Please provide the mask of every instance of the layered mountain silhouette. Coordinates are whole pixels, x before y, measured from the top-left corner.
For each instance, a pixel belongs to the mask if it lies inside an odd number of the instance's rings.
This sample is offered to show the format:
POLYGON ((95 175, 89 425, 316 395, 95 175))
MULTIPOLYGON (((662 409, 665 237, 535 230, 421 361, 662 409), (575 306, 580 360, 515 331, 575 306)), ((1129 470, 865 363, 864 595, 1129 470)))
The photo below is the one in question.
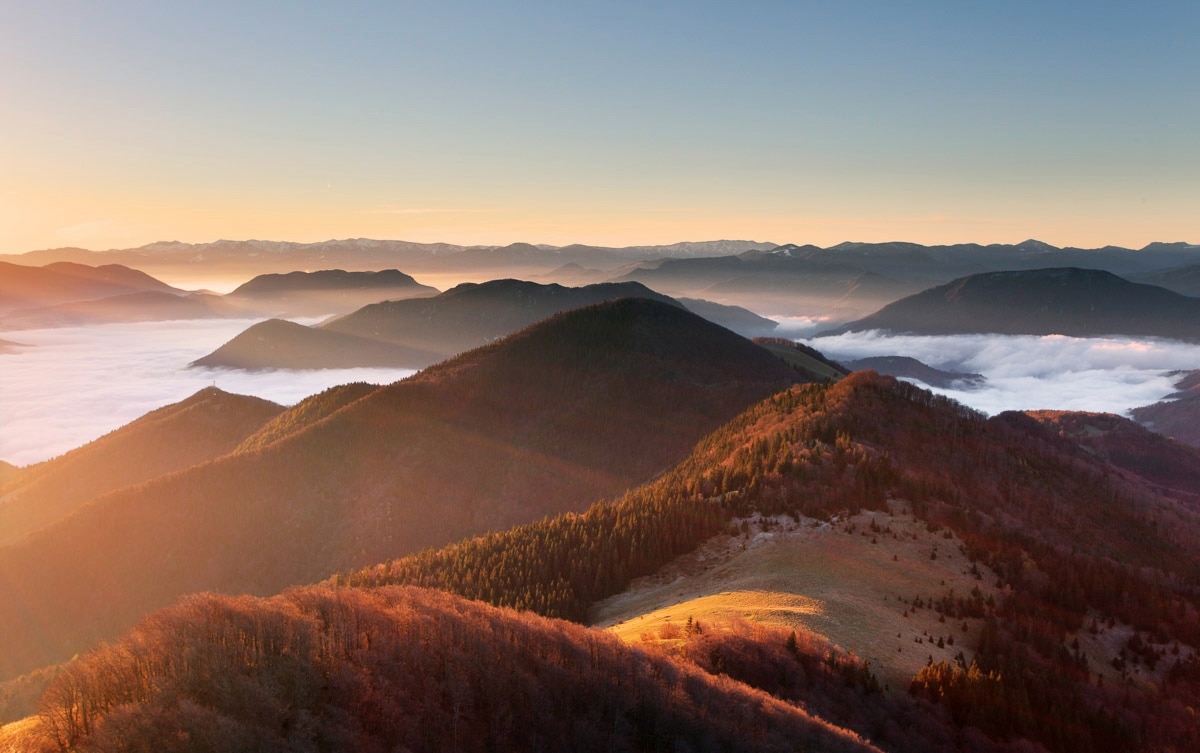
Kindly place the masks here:
POLYGON ((97 639, 113 637, 147 611, 197 590, 263 593, 325 577, 332 572, 586 505, 642 482, 674 464, 701 437, 755 401, 798 378, 793 370, 759 347, 674 305, 642 298, 623 299, 564 313, 496 343, 435 366, 408 380, 374 390, 313 422, 302 417, 270 443, 99 497, 62 520, 0 548, 0 602, 25 606, 0 613, 6 640, 0 650, 0 673, 7 676, 68 657, 97 639))
POLYGON ((246 316, 244 311, 217 295, 193 293, 184 295, 168 292, 148 291, 107 297, 94 300, 67 303, 41 308, 22 309, 0 317, 0 329, 9 330, 61 327, 123 322, 161 321, 246 316))
POLYGON ((277 316, 307 316, 350 312, 365 305, 385 300, 432 296, 439 292, 436 288, 418 283, 414 278, 395 269, 389 269, 373 272, 351 272, 335 269, 312 272, 296 272, 260 275, 243 284, 226 296, 227 300, 253 310, 277 316))
POLYGON ((1158 287, 1133 283, 1104 271, 1074 268, 1056 268, 1035 270, 987 273, 965 277, 889 304, 873 314, 823 334, 879 329, 897 333, 924 334, 952 334, 985 333, 1042 335, 1057 334, 1082 337, 1110 335, 1151 336, 1193 341, 1200 339, 1200 299, 1186 297, 1158 287))
POLYGON ((929 386, 944 388, 971 389, 981 387, 987 380, 982 374, 941 370, 928 365, 915 358, 904 356, 877 356, 839 362, 849 370, 871 370, 884 375, 918 380, 929 386))
POLYGON ((177 293, 181 292, 140 271, 116 264, 93 266, 62 261, 39 267, 4 262, 0 262, 0 315, 20 309, 41 308, 77 301, 86 301, 112 296, 153 291, 164 293, 177 293))
MULTIPOLYGON (((775 551, 779 563, 787 538, 774 534, 799 519, 801 544, 833 525, 868 548, 894 547, 885 564, 848 559, 843 566, 859 571, 876 566, 875 578, 905 589, 879 595, 893 633, 860 623, 846 633, 864 642, 842 646, 866 656, 929 609, 934 633, 906 633, 896 651, 917 652, 923 666, 906 690, 934 705, 953 727, 979 733, 970 750, 1037 745, 1053 751, 1187 748, 1196 735, 1186 706, 1162 704, 1160 687, 1189 698, 1200 692, 1195 576, 1200 572, 1200 451, 1167 440, 1117 416, 1070 413, 1005 414, 989 419, 948 399, 866 370, 828 386, 796 386, 757 405, 706 438, 689 457, 661 478, 615 502, 340 576, 335 582, 356 588, 411 583, 584 621, 592 606, 703 544, 729 535, 730 523, 758 521, 761 535, 733 533, 742 545, 709 549, 697 561, 702 571, 719 564, 728 584, 739 552, 758 545, 775 551), (953 589, 924 564, 948 559, 957 573, 997 579, 997 596, 953 589), (905 520, 938 535, 915 551, 897 540, 914 538, 905 520), (1062 725, 1064 708, 1075 721, 1062 725)), ((885 750, 957 750, 958 743, 921 723, 890 729, 872 725, 869 709, 898 718, 865 699, 840 706, 849 724, 885 750)), ((655 578, 679 584, 679 592, 696 596, 683 565, 655 578)), ((779 611, 783 595, 775 592, 747 610, 779 611)), ((664 610, 679 616, 672 638, 679 640, 691 602, 664 610)), ((774 688, 779 681, 768 672, 759 679, 774 688)), ((829 597, 860 602, 859 592, 829 597)))
MULTIPOLYGON (((254 325, 214 352, 194 362, 194 366, 249 369, 286 368, 330 368, 368 366, 420 368, 495 340, 562 311, 624 297, 644 297, 677 306, 684 305, 636 283, 605 283, 576 288, 506 279, 482 283, 465 283, 434 297, 380 302, 315 327, 307 327, 276 320, 254 325)), ((771 331, 775 323, 742 309, 695 301, 688 306, 707 318, 744 333, 771 331)))
POLYGON ((1178 391, 1165 399, 1154 404, 1135 408, 1130 411, 1130 415, 1137 421, 1151 430, 1196 447, 1200 447, 1200 371, 1184 372, 1175 385, 1178 391))
POLYGON ((1200 264, 1192 264, 1176 268, 1137 275, 1129 277, 1132 281, 1162 287, 1187 296, 1200 296, 1200 264))

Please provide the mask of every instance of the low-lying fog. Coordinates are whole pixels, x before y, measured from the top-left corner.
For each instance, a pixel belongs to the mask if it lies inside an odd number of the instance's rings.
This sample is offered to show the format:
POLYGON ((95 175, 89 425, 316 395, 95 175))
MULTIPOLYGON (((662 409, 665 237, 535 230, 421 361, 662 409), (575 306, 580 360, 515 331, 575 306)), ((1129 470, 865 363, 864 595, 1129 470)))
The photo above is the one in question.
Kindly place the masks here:
POLYGON ((413 370, 373 368, 308 371, 245 372, 187 368, 187 364, 219 347, 256 321, 244 319, 211 319, 201 320, 104 325, 5 333, 3 338, 31 346, 0 357, 0 459, 22 466, 54 457, 109 432, 157 408, 183 399, 211 384, 231 393, 254 395, 287 405, 334 385, 357 381, 386 384, 413 374, 413 370))
MULTIPOLYGON (((48 459, 92 440, 156 408, 184 399, 205 386, 215 385, 228 392, 255 395, 287 405, 336 384, 360 380, 384 385, 414 373, 404 369, 357 369, 306 371, 245 372, 186 368, 189 362, 210 352, 251 324, 251 319, 105 325, 8 333, 5 338, 34 346, 0 357, 0 459, 20 465, 48 459)), ((1048 408, 1117 412, 1155 402, 1173 391, 1172 370, 1200 368, 1200 346, 1164 340, 1121 338, 1085 339, 1056 336, 883 336, 876 332, 812 338, 826 323, 797 317, 781 321, 780 336, 796 337, 836 359, 853 359, 875 355, 906 355, 941 369, 984 374, 987 385, 973 391, 935 390, 992 415, 1004 410, 1048 408)))
POLYGON ((879 355, 906 355, 940 369, 982 374, 988 379, 984 387, 972 391, 933 389, 990 415, 1007 410, 1053 409, 1123 413, 1131 408, 1153 403, 1174 391, 1174 380, 1166 372, 1200 368, 1200 345, 1164 340, 1121 337, 1101 338, 1078 338, 1059 336, 963 335, 941 336, 887 336, 875 331, 801 340, 832 358, 848 360, 879 355))

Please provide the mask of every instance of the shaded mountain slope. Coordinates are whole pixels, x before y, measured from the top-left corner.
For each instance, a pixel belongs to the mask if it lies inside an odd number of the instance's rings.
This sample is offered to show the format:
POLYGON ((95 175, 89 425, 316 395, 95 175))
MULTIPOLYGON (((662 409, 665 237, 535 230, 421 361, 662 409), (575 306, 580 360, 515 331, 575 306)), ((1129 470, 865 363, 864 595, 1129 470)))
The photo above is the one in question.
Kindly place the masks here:
POLYGON ((876 356, 842 362, 850 370, 860 370, 869 369, 888 376, 913 378, 933 387, 967 389, 981 386, 987 379, 981 374, 947 371, 932 367, 914 358, 903 356, 876 356))
POLYGON ((1186 372, 1175 385, 1179 391, 1154 404, 1133 408, 1129 413, 1139 423, 1151 430, 1195 447, 1200 447, 1200 371, 1186 372))
POLYGON ((436 295, 439 291, 435 288, 420 284, 410 276, 395 269, 389 269, 373 272, 358 272, 336 269, 311 272, 296 272, 260 275, 248 281, 227 295, 227 300, 278 316, 302 316, 349 312, 366 305, 384 300, 436 295))
POLYGON ((205 388, 183 401, 160 408, 88 444, 56 458, 27 468, 15 484, 0 488, 0 545, 60 519, 98 495, 216 458, 227 453, 283 410, 279 405, 257 398, 229 394, 215 388, 205 388))
POLYGON ((236 452, 247 452, 264 447, 287 436, 297 433, 330 415, 343 407, 380 388, 379 386, 362 382, 356 382, 332 387, 322 392, 304 399, 271 420, 237 447, 236 452))
POLYGON ((111 638, 146 612, 188 592, 209 589, 265 593, 480 532, 502 528, 566 510, 580 510, 598 498, 617 494, 672 466, 702 436, 760 398, 795 380, 794 372, 755 344, 677 307, 645 299, 624 299, 561 314, 489 347, 476 350, 361 398, 302 430, 255 451, 236 454, 100 498, 70 518, 0 549, 0 603, 21 606, 0 611, 0 629, 8 638, 0 649, 0 675, 7 676, 69 656, 98 639, 111 638))
POLYGON ((91 266, 68 262, 58 262, 39 267, 0 262, 0 313, 26 308, 51 306, 72 301, 80 301, 146 291, 181 292, 142 272, 118 265, 91 266))
POLYGON ((1191 264, 1186 266, 1137 275, 1132 275, 1127 278, 1134 282, 1158 286, 1186 296, 1200 296, 1200 264, 1191 264))
POLYGON ((465 283, 434 297, 389 301, 368 305, 352 313, 310 329, 278 322, 259 323, 192 365, 250 369, 275 368, 330 368, 360 366, 386 366, 422 368, 445 358, 488 343, 562 311, 624 297, 643 297, 680 305, 638 284, 601 284, 575 288, 513 280, 496 280, 481 284, 465 283))
MULTIPOLYGON (((1004 597, 987 605, 930 580, 925 593, 906 594, 910 607, 935 608, 947 624, 970 616, 976 623, 970 634, 978 671, 968 683, 968 668, 940 658, 915 677, 914 692, 946 706, 956 724, 969 725, 1000 741, 1033 740, 1056 752, 1190 749, 1200 740, 1186 706, 1200 698, 1200 596, 1200 499, 1193 490, 1195 474, 1153 464, 1156 437, 1143 432, 1136 440, 1150 443, 1131 453, 1125 441, 1108 445, 1106 458, 1071 432, 1060 434, 1028 414, 1004 414, 992 419, 914 386, 868 372, 858 372, 832 385, 794 387, 755 406, 699 443, 691 455, 658 481, 576 516, 562 516, 340 576, 337 582, 360 586, 409 583, 446 589, 466 596, 582 620, 597 600, 623 591, 634 577, 649 574, 728 528, 730 516, 791 514, 823 519, 868 508, 886 512, 890 500, 899 500, 934 533, 948 527, 966 561, 991 570, 1004 597), (1118 666, 1102 667, 1073 647, 1072 640, 1090 641, 1111 628, 1121 642, 1107 649, 1118 666), (1178 669, 1141 677, 1177 641, 1178 669), (1093 685, 1096 672, 1108 673, 1110 684, 1093 685), (1162 685, 1178 700, 1163 702, 1162 685)), ((1177 445, 1189 468, 1200 468, 1200 453, 1177 445)), ((936 543, 925 559, 937 558, 936 543)))
POLYGON ((1133 283, 1107 272, 1074 268, 1058 268, 1023 271, 986 273, 965 277, 889 304, 868 317, 851 322, 827 334, 878 329, 901 333, 930 334, 987 333, 1044 335, 1055 334, 1083 337, 1109 335, 1154 336, 1193 341, 1200 339, 1200 299, 1189 298, 1161 288, 1133 283))
POLYGON ((1126 418, 1110 414, 1099 413, 1041 410, 1026 413, 1051 431, 1068 438, 1106 462, 1169 488, 1183 490, 1200 495, 1200 454, 1193 448, 1179 444, 1126 418))
POLYGON ((180 295, 168 292, 148 291, 62 304, 45 308, 25 309, 0 317, 0 328, 10 330, 74 326, 120 322, 161 321, 240 316, 242 312, 218 296, 206 294, 180 295))
MULTIPOLYGON (((98 649, 64 671, 48 688, 36 728, 28 731, 26 751, 100 749, 118 739, 127 749, 166 751, 336 751, 559 750, 584 751, 685 749, 721 751, 876 750, 857 736, 763 692, 664 656, 628 647, 607 635, 568 624, 480 605, 435 592, 397 588, 369 592, 306 587, 269 599, 198 595, 147 619, 115 646, 98 649)), ((803 670, 792 658, 792 674, 803 670)))
POLYGON ((760 316, 749 310, 739 306, 726 305, 700 299, 682 298, 677 300, 691 312, 749 338, 768 336, 777 328, 778 323, 770 319, 760 316))
POLYGON ((371 338, 448 355, 453 355, 485 344, 563 311, 626 297, 639 297, 676 305, 674 301, 641 285, 604 283, 574 288, 508 279, 480 283, 465 283, 432 298, 402 301, 390 301, 368 306, 320 326, 324 330, 371 338))
POLYGON ((280 369, 310 369, 372 367, 394 367, 417 368, 441 361, 443 355, 420 349, 381 341, 371 338, 310 327, 281 319, 270 319, 251 326, 213 352, 191 363, 194 367, 235 368, 249 370, 280 369))
POLYGON ((641 282, 674 295, 688 295, 741 304, 770 305, 776 309, 793 311, 797 305, 807 312, 831 308, 846 309, 851 312, 868 311, 918 290, 920 285, 894 279, 839 260, 814 260, 806 252, 791 245, 768 251, 751 251, 735 256, 707 258, 657 260, 636 265, 624 271, 616 280, 641 282))

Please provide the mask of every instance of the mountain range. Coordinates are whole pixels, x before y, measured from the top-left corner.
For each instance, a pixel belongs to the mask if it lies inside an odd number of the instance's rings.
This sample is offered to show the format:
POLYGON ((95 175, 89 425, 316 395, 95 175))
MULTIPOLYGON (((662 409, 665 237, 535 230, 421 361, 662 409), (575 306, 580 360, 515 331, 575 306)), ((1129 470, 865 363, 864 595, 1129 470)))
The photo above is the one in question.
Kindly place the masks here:
POLYGON ((879 329, 895 333, 935 335, 981 333, 1044 335, 1056 334, 1080 337, 1118 335, 1163 337, 1189 341, 1200 340, 1200 299, 1185 296, 1154 286, 1134 283, 1102 270, 1071 268, 1052 268, 1022 271, 994 272, 967 276, 891 303, 870 316, 850 322, 822 335, 879 329))
POLYGON ((562 311, 625 297, 641 297, 692 310, 702 316, 747 335, 771 332, 776 324, 743 309, 701 301, 678 302, 636 283, 603 283, 577 288, 507 279, 478 284, 465 283, 436 296, 376 303, 310 328, 276 319, 255 324, 215 351, 193 362, 193 366, 248 369, 277 368, 342 368, 360 366, 390 366, 420 368, 495 340, 562 311))
POLYGON ((224 446, 244 444, 242 451, 106 493, 76 507, 73 513, 0 547, 0 603, 25 605, 23 609, 0 611, 6 641, 0 649, 0 673, 7 676, 67 658, 98 639, 110 639, 147 611, 189 592, 210 589, 268 594, 287 586, 316 581, 336 571, 567 510, 578 510, 650 478, 685 455, 698 439, 758 399, 800 378, 795 371, 756 345, 677 306, 648 299, 623 299, 563 313, 499 342, 429 368, 410 379, 370 391, 348 403, 318 395, 316 411, 304 402, 275 419, 270 442, 247 442, 246 429, 269 420, 273 408, 227 437, 224 446))
MULTIPOLYGON (((465 350, 397 384, 336 386, 288 408, 207 388, 47 463, 18 469, 0 463, 0 636, 0 710, 14 723, 0 728, 0 750, 494 750, 517 749, 980 751, 1039 753, 1200 750, 1200 450, 1113 415, 1050 410, 987 416, 903 381, 840 364, 788 339, 746 339, 631 281, 591 290, 504 280, 366 308, 303 331, 430 354, 465 350)), ((1129 334, 1188 338, 1192 299, 1094 270, 1052 268, 972 274, 882 308, 874 317, 991 332, 1034 326, 1097 334, 1124 320, 1129 334)), ((844 244, 840 252, 900 268, 944 251, 901 244, 844 244)), ((1188 255, 1190 247, 1104 250, 1123 263, 1188 255)), ((901 357, 873 364, 917 378, 962 378, 901 357)), ((1149 419, 1184 415, 1198 378, 1180 373, 1177 399, 1149 419)), ((1031 259, 1076 254, 1027 241, 1017 251, 1031 259)), ((779 256, 821 257, 826 250, 798 247, 779 256)))

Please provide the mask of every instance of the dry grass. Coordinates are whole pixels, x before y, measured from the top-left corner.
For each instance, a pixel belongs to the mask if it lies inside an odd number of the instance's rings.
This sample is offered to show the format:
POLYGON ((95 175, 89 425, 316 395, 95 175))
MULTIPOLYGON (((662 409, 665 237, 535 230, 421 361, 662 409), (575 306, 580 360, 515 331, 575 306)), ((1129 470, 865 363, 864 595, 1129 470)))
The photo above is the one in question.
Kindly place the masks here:
POLYGON ((29 735, 37 725, 38 721, 36 717, 29 717, 23 720, 0 726, 0 753, 29 753, 29 735))
POLYGON ((666 622, 683 626, 689 617, 704 624, 744 620, 788 627, 802 627, 869 661, 882 682, 896 692, 906 691, 912 676, 929 660, 952 660, 961 649, 969 663, 973 653, 968 649, 982 621, 956 620, 940 621, 936 610, 911 608, 917 596, 926 602, 950 592, 965 596, 975 587, 999 600, 994 575, 981 567, 982 580, 975 578, 956 538, 944 538, 944 531, 932 532, 906 512, 902 503, 893 503, 892 513, 866 512, 828 524, 806 518, 798 522, 785 518, 747 520, 749 533, 715 537, 694 553, 674 561, 654 575, 634 582, 629 590, 597 604, 592 623, 610 629, 627 642, 661 640, 666 622), (939 649, 938 637, 955 641, 939 649), (870 531, 872 519, 884 532, 870 531))

